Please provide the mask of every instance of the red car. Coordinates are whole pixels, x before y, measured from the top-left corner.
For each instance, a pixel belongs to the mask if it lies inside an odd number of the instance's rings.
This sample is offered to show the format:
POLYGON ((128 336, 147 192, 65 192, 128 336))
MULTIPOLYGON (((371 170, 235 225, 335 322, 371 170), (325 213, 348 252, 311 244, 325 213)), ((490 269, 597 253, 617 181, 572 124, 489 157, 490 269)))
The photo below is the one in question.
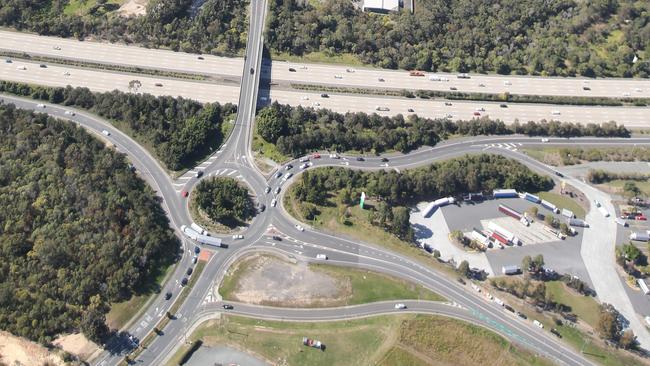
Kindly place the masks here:
POLYGON ((637 215, 635 219, 638 220, 643 221, 647 221, 647 217, 642 215, 639 215, 638 217, 637 215))
POLYGON ((182 191, 181 194, 182 197, 188 197, 189 193, 189 192, 186 191, 182 191))
POLYGON ((320 154, 316 153, 312 155, 312 158, 317 159, 319 159, 321 157, 320 154))
POLYGON ((480 112, 474 112, 474 114, 473 112, 474 116, 480 116, 481 115, 480 112))

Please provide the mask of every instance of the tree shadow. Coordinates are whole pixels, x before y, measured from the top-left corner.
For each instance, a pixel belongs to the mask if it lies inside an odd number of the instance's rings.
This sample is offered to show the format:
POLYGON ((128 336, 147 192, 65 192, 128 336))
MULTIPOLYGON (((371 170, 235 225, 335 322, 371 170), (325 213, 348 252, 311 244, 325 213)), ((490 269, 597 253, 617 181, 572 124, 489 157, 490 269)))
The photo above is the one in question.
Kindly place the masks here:
POLYGON ((430 238, 433 236, 433 232, 427 227, 421 224, 412 224, 412 226, 416 240, 418 240, 430 238))

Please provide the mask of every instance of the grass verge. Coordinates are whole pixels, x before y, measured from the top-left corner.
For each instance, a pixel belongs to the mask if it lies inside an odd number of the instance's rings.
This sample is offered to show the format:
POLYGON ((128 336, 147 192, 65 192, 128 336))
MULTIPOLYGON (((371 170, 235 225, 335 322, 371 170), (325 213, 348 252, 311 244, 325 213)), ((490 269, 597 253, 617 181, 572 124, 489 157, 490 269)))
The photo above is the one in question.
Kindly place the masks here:
POLYGON ((646 197, 650 197, 650 181, 640 181, 618 180, 613 180, 602 185, 612 188, 613 191, 621 193, 623 192, 623 187, 626 182, 631 182, 635 184, 643 193, 646 197))
POLYGON ((257 132, 256 128, 254 128, 253 133, 252 149, 256 157, 269 159, 279 164, 289 161, 292 158, 283 154, 277 149, 276 145, 265 141, 257 132))
POLYGON ((571 211, 579 218, 584 218, 586 213, 584 209, 579 204, 569 197, 550 192, 539 192, 534 194, 538 195, 541 198, 555 205, 560 209, 567 209, 571 211))
MULTIPOLYGON (((508 365, 552 365, 550 361, 536 356, 531 352, 512 345, 504 338, 486 329, 453 319, 424 315, 396 315, 375 317, 348 321, 308 323, 265 321, 229 316, 203 324, 190 336, 191 340, 202 340, 205 345, 228 345, 240 349, 245 349, 256 356, 274 364, 295 365, 378 365, 463 364, 508 365), (301 345, 303 335, 319 340, 326 345, 326 350, 322 351, 301 345)), ((176 365, 185 350, 185 345, 167 365, 176 365)))
MULTIPOLYGON (((392 251, 406 255, 410 258, 428 266, 433 267, 452 276, 457 276, 456 272, 450 267, 442 264, 436 260, 428 253, 371 224, 368 219, 367 211, 363 210, 358 206, 354 206, 348 211, 350 215, 346 221, 349 225, 341 223, 339 211, 341 210, 335 206, 317 206, 320 213, 311 221, 307 221, 311 225, 322 230, 346 235, 354 239, 368 243, 372 243, 392 251)), ((301 203, 294 198, 293 189, 289 188, 283 200, 285 211, 298 220, 305 221, 304 217, 301 213, 301 203)))
POLYGON ((580 295, 568 289, 564 283, 560 281, 550 281, 546 283, 546 295, 551 297, 554 301, 571 307, 571 312, 577 315, 581 319, 594 328, 597 326, 599 314, 599 306, 597 302, 593 297, 580 295))
POLYGON ((358 58, 358 57, 352 54, 331 54, 323 52, 314 52, 306 54, 302 56, 291 55, 287 53, 277 53, 273 52, 272 59, 275 61, 284 61, 300 63, 300 62, 307 63, 315 63, 338 64, 349 66, 361 66, 368 67, 368 65, 363 64, 358 58))
MULTIPOLYGON (((338 301, 328 302, 328 306, 341 306, 362 304, 380 301, 406 299, 414 299, 436 301, 445 301, 445 298, 419 285, 413 284, 403 280, 371 271, 355 269, 324 264, 310 264, 308 268, 336 279, 341 288, 342 298, 338 301)), ((236 269, 225 276, 219 289, 220 293, 225 300, 237 301, 236 294, 242 278, 248 274, 255 263, 259 261, 259 255, 241 259, 234 267, 236 269)), ((312 304, 320 307, 320 302, 312 304)), ((280 302, 279 306, 283 306, 280 302)))

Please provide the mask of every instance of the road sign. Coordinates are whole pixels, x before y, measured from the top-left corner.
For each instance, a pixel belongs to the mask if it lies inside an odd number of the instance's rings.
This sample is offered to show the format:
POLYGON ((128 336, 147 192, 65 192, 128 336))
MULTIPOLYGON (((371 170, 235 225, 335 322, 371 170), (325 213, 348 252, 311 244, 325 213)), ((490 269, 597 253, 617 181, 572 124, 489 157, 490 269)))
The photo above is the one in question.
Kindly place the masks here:
POLYGON ((364 209, 364 205, 366 196, 365 192, 362 192, 360 202, 360 208, 363 209, 364 209))

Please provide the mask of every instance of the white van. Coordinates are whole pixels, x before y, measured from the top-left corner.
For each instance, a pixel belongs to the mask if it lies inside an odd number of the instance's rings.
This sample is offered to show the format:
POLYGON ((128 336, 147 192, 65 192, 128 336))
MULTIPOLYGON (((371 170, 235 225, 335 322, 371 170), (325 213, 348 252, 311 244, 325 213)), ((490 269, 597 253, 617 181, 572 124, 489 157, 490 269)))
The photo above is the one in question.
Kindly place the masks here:
POLYGON ((328 258, 326 254, 317 254, 316 259, 323 260, 327 260, 328 258))

